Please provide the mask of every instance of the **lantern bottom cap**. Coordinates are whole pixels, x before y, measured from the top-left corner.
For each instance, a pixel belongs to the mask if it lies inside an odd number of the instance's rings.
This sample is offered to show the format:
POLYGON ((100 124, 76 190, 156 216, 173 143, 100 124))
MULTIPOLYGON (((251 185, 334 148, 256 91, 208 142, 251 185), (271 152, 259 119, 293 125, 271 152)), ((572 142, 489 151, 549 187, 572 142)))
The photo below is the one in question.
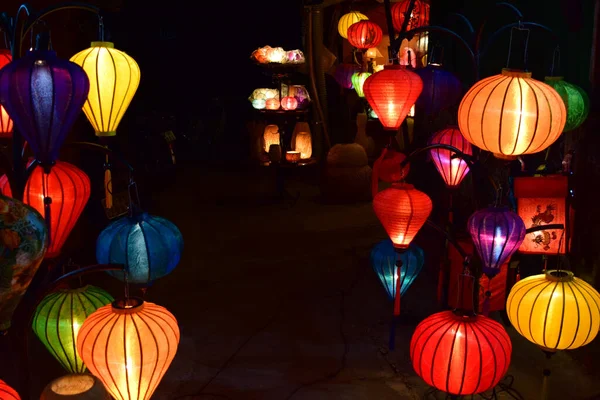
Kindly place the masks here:
POLYGON ((519 157, 518 156, 502 154, 500 153, 492 153, 495 158, 505 160, 515 160, 519 157))
POLYGON ((118 299, 112 302, 112 306, 113 312, 123 314, 136 313, 142 310, 144 305, 144 300, 139 297, 130 297, 118 299))
POLYGON ((96 136, 101 137, 109 137, 116 136, 116 130, 114 131, 95 132, 96 136))

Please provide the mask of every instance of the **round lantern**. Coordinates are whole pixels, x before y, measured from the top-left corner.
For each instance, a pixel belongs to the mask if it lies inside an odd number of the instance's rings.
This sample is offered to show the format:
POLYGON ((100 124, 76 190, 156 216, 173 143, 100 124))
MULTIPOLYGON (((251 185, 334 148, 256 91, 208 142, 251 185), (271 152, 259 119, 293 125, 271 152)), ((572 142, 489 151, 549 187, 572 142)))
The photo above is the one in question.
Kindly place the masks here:
MULTIPOLYGON (((0 138, 11 138, 12 136, 13 122, 7 112, 1 104, 0 107, 0 138)), ((6 49, 0 49, 0 70, 6 65, 11 62, 12 56, 10 50, 6 49)))
POLYGON ((556 141, 562 132, 566 121, 566 111, 564 103, 557 92, 549 85, 531 78, 531 72, 526 72, 503 69, 501 74, 486 78, 475 84, 465 95, 460 104, 458 115, 459 127, 465 138, 472 144, 484 150, 491 151, 497 158, 514 158, 520 155, 540 152, 556 141))
POLYGON ((362 20, 351 25, 348 29, 348 42, 354 47, 361 50, 366 50, 372 47, 377 47, 381 41, 383 36, 382 29, 375 23, 368 20, 362 20))
POLYGON ((546 77, 544 82, 556 90, 564 102, 567 112, 566 122, 565 124, 564 131, 570 131, 580 126, 586 119, 589 113, 590 104, 588 95, 581 87, 564 81, 562 77, 546 77))
POLYGON ((1 176, 0 177, 0 195, 8 197, 12 197, 12 191, 10 185, 10 183, 6 174, 5 174, 1 176))
POLYGON ((384 128, 390 130, 398 130, 401 124, 404 120, 422 91, 423 83, 420 77, 416 74, 399 65, 386 65, 383 71, 377 72, 367 79, 364 85, 364 93, 369 103, 378 116, 384 128))
POLYGON ((91 43, 91 47, 78 53, 71 57, 71 61, 81 66, 88 75, 91 89, 83 109, 86 116, 92 125, 97 136, 115 136, 119 124, 131 102, 137 90, 140 80, 140 68, 134 59, 122 51, 115 49, 113 42, 97 41, 91 43))
POLYGON ((116 301, 109 305, 100 308, 87 318, 80 330, 77 341, 77 350, 92 374, 99 378, 115 400, 149 400, 175 356, 180 338, 179 328, 175 317, 165 308, 138 298, 130 298, 116 301))
MULTIPOLYGON (((133 216, 127 216, 113 222, 102 231, 97 239, 96 250, 97 261, 101 264, 123 264, 128 272, 127 281, 134 284, 147 285, 171 272, 177 265, 180 259, 183 248, 183 238, 178 228, 171 222, 166 219, 144 213, 140 213, 133 216)), ((121 271, 109 271, 108 273, 121 280, 125 279, 121 271)))
POLYGON ((550 270, 543 274, 528 277, 517 282, 511 290, 508 296, 506 309, 511 323, 519 333, 531 342, 548 351, 567 350, 575 349, 590 343, 597 335, 600 328, 600 294, 589 284, 583 280, 575 277, 571 271, 550 270))
POLYGON ((39 400, 111 400, 110 396, 99 379, 89 374, 72 374, 57 378, 49 383, 44 389, 39 400))
POLYGON ((280 107, 280 103, 279 99, 275 98, 270 98, 266 100, 266 109, 271 110, 278 110, 280 107))
POLYGON ((295 97, 287 96, 281 100, 281 107, 285 110, 294 110, 298 107, 298 102, 295 97))
POLYGON ((33 317, 32 328, 36 335, 50 352, 69 373, 76 374, 85 372, 86 368, 77 353, 76 346, 76 341, 79 330, 85 319, 97 309, 114 301, 111 295, 99 288, 89 285, 78 289, 64 289, 47 295, 38 305, 33 317))
POLYGON ((287 53, 283 48, 279 47, 274 47, 276 48, 269 48, 266 53, 267 58, 270 63, 284 63, 287 57, 287 53))
POLYGON ((0 380, 0 400, 21 400, 21 399, 18 393, 11 387, 4 382, 5 381, 0 380))
POLYGON ((413 185, 402 183, 395 183, 390 187, 376 194, 373 200, 373 205, 375 213, 391 239, 395 248, 406 249, 412 241, 427 219, 432 209, 432 200, 424 193, 415 189, 413 185))
POLYGON ((483 267, 483 272, 490 277, 492 277, 499 273, 502 265, 507 262, 510 258, 518 249, 525 238, 526 230, 525 225, 521 218, 515 213, 509 210, 508 207, 491 207, 477 211, 471 215, 468 221, 468 229, 476 249, 482 261, 483 267))
POLYGON ((24 193, 24 202, 39 211, 45 218, 50 230, 50 241, 46 258, 52 258, 58 256, 65 242, 87 203, 90 196, 90 181, 88 176, 77 167, 69 163, 57 160, 55 164, 48 172, 39 164, 34 168, 27 181, 24 193))
POLYGON ((415 104, 420 108, 428 115, 437 113, 444 109, 454 106, 460 101, 462 94, 462 85, 458 78, 453 74, 441 68, 439 65, 429 64, 427 67, 415 70, 423 82, 423 89, 415 104))
POLYGON ((0 70, 0 101, 33 151, 36 159, 45 164, 55 161, 66 136, 79 115, 88 95, 89 81, 85 72, 78 64, 58 58, 55 51, 36 50, 27 52, 25 56, 10 63, 0 70))
POLYGON ((338 23, 338 32, 344 39, 348 39, 348 30, 350 26, 362 20, 368 20, 367 16, 361 13, 352 11, 352 12, 346 14, 341 17, 338 23))
MULTIPOLYGON (((429 151, 437 170, 448 188, 457 188, 469 171, 469 167, 465 161, 458 157, 452 158, 456 153, 446 149, 437 148, 429 151)), ((465 154, 472 155, 472 148, 470 143, 466 141, 457 127, 449 127, 434 134, 429 141, 429 145, 437 144, 441 144, 453 146, 465 154)))
POLYGON ((359 97, 363 98, 365 95, 363 90, 365 81, 369 78, 372 74, 368 72, 356 72, 351 76, 351 80, 354 88, 359 97))
POLYGON ((44 257, 47 247, 48 234, 45 222, 42 216, 34 209, 17 200, 0 195, 0 328, 0 332, 7 330, 11 325, 12 314, 19 303, 21 298, 27 289, 41 262, 44 257))
POLYGON ((254 109, 259 109, 257 110, 264 109, 266 106, 266 100, 262 99, 256 99, 252 100, 252 105, 254 109))
POLYGON ((277 125, 272 124, 266 126, 264 130, 263 137, 263 147, 264 151, 268 153, 271 145, 275 144, 276 145, 280 145, 280 136, 279 129, 277 125))
MULTIPOLYGON (((429 24, 430 7, 425 0, 416 0, 413 7, 407 26, 407 31, 423 26, 425 26, 429 24)), ((398 32, 400 32, 411 0, 402 0, 393 4, 391 9, 393 28, 398 32)))
POLYGON ((371 265, 383 285, 390 300, 394 300, 398 278, 401 284, 400 295, 403 296, 407 289, 411 286, 415 279, 422 269, 424 261, 424 251, 412 243, 406 252, 401 253, 397 253, 391 240, 384 240, 376 245, 371 252, 370 257, 371 265), (402 262, 401 272, 399 278, 397 273, 398 269, 396 264, 398 257, 402 262))
POLYGON ((347 89, 352 89, 353 87, 352 77, 354 73, 360 72, 360 66, 353 64, 339 64, 336 68, 334 75, 336 81, 342 88, 347 89))
POLYGON ((420 323, 414 331, 410 345, 410 355, 415 372, 428 384, 439 390, 455 396, 467 396, 484 392, 495 387, 508 371, 511 358, 512 346, 509 336, 501 324, 484 316, 463 316, 450 311, 444 311, 432 315, 420 323))
POLYGON ((288 88, 288 95, 294 97, 297 102, 297 109, 305 109, 309 107, 311 99, 308 91, 305 86, 301 85, 290 85, 288 88))

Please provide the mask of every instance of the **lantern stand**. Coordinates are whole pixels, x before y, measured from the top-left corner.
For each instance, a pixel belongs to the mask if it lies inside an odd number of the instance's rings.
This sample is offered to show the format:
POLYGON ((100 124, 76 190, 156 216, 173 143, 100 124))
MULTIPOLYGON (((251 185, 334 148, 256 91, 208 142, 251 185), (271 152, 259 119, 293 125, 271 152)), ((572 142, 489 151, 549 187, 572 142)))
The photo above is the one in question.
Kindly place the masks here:
POLYGON ((395 347, 395 334, 396 326, 400 316, 400 310, 401 288, 401 271, 403 263, 400 257, 406 250, 406 249, 395 248, 396 256, 396 287, 394 299, 394 304, 392 321, 390 326, 389 349, 394 351, 395 347))

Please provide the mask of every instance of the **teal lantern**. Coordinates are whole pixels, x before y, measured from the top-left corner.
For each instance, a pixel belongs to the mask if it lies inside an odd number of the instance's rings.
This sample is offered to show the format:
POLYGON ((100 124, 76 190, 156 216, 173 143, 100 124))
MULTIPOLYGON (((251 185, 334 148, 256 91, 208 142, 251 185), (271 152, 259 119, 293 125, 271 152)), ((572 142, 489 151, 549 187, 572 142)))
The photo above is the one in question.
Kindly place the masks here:
MULTIPOLYGON (((139 213, 132 216, 127 216, 113 222, 102 231, 97 239, 96 252, 98 263, 103 264, 121 264, 125 266, 128 282, 139 285, 148 286, 154 281, 170 273, 177 265, 180 259, 183 248, 183 239, 180 231, 173 223, 164 218, 150 215, 146 213, 139 213)), ((108 273, 120 280, 124 280, 124 274, 120 271, 109 271, 108 273)))
POLYGON ((567 118, 563 131, 570 131, 580 126, 586 119, 589 113, 590 102, 587 94, 581 87, 567 82, 560 76, 550 76, 545 78, 545 83, 549 85, 555 89, 563 100, 567 111, 567 118))
POLYGON ((370 258, 372 267, 380 280, 390 300, 394 301, 396 290, 396 285, 398 277, 396 263, 398 256, 402 262, 399 279, 401 284, 400 295, 402 296, 412 284, 422 269, 424 262, 424 251, 412 243, 407 250, 401 253, 396 252, 392 241, 388 239, 381 242, 376 245, 371 252, 370 258))
POLYGON ((111 303, 114 299, 108 292, 96 287, 89 285, 76 289, 63 289, 52 293, 43 298, 36 310, 33 319, 32 328, 36 335, 50 352, 69 373, 76 374, 81 374, 85 372, 86 368, 79 356, 76 348, 77 336, 80 328, 87 317, 99 308, 111 303))

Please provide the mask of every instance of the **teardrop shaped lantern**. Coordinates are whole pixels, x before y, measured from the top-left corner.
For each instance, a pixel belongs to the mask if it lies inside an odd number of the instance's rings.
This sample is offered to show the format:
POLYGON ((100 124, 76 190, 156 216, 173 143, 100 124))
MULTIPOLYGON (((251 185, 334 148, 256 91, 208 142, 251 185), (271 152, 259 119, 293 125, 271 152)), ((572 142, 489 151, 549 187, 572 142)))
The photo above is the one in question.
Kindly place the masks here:
POLYGON ((11 387, 4 382, 5 381, 0 380, 0 400, 21 400, 21 399, 18 393, 11 387))
POLYGON ((492 277, 499 273, 502 265, 509 260, 512 255, 516 252, 525 238, 526 230, 525 225, 519 215, 509 210, 508 207, 491 207, 476 211, 468 220, 468 229, 476 249, 482 261, 482 269, 485 274, 492 277))
POLYGON ((79 115, 88 95, 89 81, 85 71, 77 64, 57 57, 56 52, 45 50, 28 51, 25 56, 10 63, 0 70, 0 102, 14 121, 15 125, 26 140, 37 160, 44 164, 49 164, 56 160, 60 149, 75 120, 79 115))
POLYGON ((491 152, 498 158, 513 159, 520 155, 537 153, 544 150, 556 141, 561 134, 565 125, 567 113, 564 103, 557 92, 547 84, 531 78, 531 72, 527 72, 503 69, 501 74, 486 78, 478 82, 466 93, 461 102, 458 113, 458 123, 461 131, 467 141, 483 150, 491 152))
POLYGON ((360 66, 353 64, 346 64, 340 63, 336 68, 334 75, 336 81, 342 88, 347 89, 352 89, 353 85, 352 78, 353 74, 360 71, 360 66))
MULTIPOLYGON (((4 107, 0 104, 0 138, 12 138, 13 122, 4 107)), ((6 65, 11 62, 12 56, 10 50, 6 49, 0 49, 0 70, 6 65)))
POLYGON ((432 200, 424 193, 415 189, 413 185, 402 183, 397 183, 380 192, 373 198, 373 205, 375 213, 391 239, 395 248, 402 249, 406 249, 412 241, 427 219, 432 210, 432 200))
POLYGON ((343 15, 340 19, 338 23, 338 32, 344 39, 348 39, 348 30, 351 25, 362 20, 368 20, 369 18, 365 15, 359 12, 353 11, 343 15))
POLYGON ((97 136, 114 136, 120 123, 136 92, 140 81, 140 68, 134 59, 122 51, 115 49, 113 42, 98 41, 91 43, 91 47, 78 53, 71 57, 71 61, 81 66, 88 75, 91 89, 83 108, 85 114, 92 125, 97 136))
POLYGON ((370 72, 356 72, 352 75, 351 80, 354 88, 358 96, 362 98, 365 97, 364 90, 364 84, 368 78, 372 75, 370 72))
POLYGON ((510 338, 501 324, 485 316, 465 316, 449 311, 444 311, 432 315, 421 322, 414 331, 410 345, 410 355, 415 372, 429 385, 443 392, 456 396, 467 396, 484 392, 495 387, 507 372, 510 364, 512 349, 510 338))
POLYGON ((57 161, 49 171, 39 164, 34 168, 29 177, 24 192, 24 202, 39 211, 45 218, 50 230, 50 241, 46 258, 53 258, 59 255, 65 242, 78 220, 90 197, 90 179, 84 172, 72 164, 61 161, 57 161))
POLYGON ((36 335, 50 352, 69 373, 76 374, 82 374, 87 370, 77 352, 76 345, 77 335, 82 325, 88 316, 101 307, 111 303, 114 299, 110 294, 99 288, 88 285, 77 289, 63 289, 52 293, 43 298, 37 307, 33 317, 32 328, 36 335))
MULTIPOLYGON (((127 281, 134 284, 149 285, 154 281, 170 273, 177 265, 180 259, 183 248, 183 239, 180 231, 173 223, 164 218, 150 215, 146 213, 140 213, 136 215, 124 217, 113 222, 102 231, 97 239, 96 250, 97 261, 101 264, 123 264, 128 272, 127 281)), ((108 271, 109 274, 121 280, 125 279, 121 271, 108 271)))
POLYGON ((460 80, 453 74, 441 68, 440 64, 429 64, 424 68, 416 69, 414 73, 418 74, 423 82, 423 89, 415 104, 420 108, 428 115, 435 114, 459 103, 463 92, 460 80))
POLYGON ((547 76, 544 82, 556 90, 564 102, 567 112, 566 122, 563 130, 566 132, 574 129, 578 127, 586 120, 589 113, 590 103, 587 93, 579 86, 566 82, 563 77, 557 76, 547 76))
POLYGON ((0 194, 7 197, 12 197, 12 189, 11 191, 10 183, 6 174, 3 174, 5 175, 0 176, 0 194))
MULTIPOLYGON (((457 188, 469 171, 469 167, 465 161, 458 157, 452 158, 456 153, 446 149, 436 148, 430 150, 430 155, 435 165, 437 170, 448 188, 457 188)), ((449 127, 434 134, 429 141, 429 145, 438 144, 450 145, 467 155, 472 155, 472 149, 471 145, 462 135, 458 127, 449 127)))
POLYGON ((351 25, 348 29, 348 42, 354 47, 361 50, 366 50, 372 47, 377 47, 382 40, 383 34, 381 27, 377 24, 368 20, 362 20, 351 25))
POLYGON ((576 349, 589 343, 596 337, 600 328, 600 294, 589 284, 583 280, 576 277, 569 271, 550 270, 543 274, 528 277, 521 280, 514 285, 507 298, 506 309, 509 319, 517 332, 533 343, 547 351, 568 350, 576 349))
POLYGON ((371 265, 381 282, 390 300, 394 300, 396 293, 398 277, 399 279, 401 284, 400 295, 402 296, 412 284, 422 269, 424 262, 424 253, 422 249, 413 244, 410 245, 407 251, 400 253, 396 251, 391 240, 384 240, 376 245, 372 250, 370 256, 371 265), (397 261, 399 257, 402 262, 400 271, 400 278, 398 275, 397 261))
MULTIPOLYGON (((407 26, 407 31, 423 26, 429 25, 430 5, 424 0, 416 0, 413 7, 407 26)), ((400 32, 411 0, 401 0, 393 4, 391 8, 392 21, 394 28, 397 32, 400 32)))
POLYGON ((396 65, 386 65, 383 71, 377 72, 367 79, 364 85, 364 93, 370 105, 376 113, 384 128, 388 130, 398 130, 404 120, 422 91, 423 83, 421 79, 418 75, 402 66, 396 65))
POLYGON ((91 373, 100 379, 115 400, 146 400, 150 399, 176 354, 180 338, 180 332, 176 318, 165 308, 138 298, 122 299, 100 308, 87 318, 80 329, 77 341, 77 349, 83 361, 88 367, 91 373))

